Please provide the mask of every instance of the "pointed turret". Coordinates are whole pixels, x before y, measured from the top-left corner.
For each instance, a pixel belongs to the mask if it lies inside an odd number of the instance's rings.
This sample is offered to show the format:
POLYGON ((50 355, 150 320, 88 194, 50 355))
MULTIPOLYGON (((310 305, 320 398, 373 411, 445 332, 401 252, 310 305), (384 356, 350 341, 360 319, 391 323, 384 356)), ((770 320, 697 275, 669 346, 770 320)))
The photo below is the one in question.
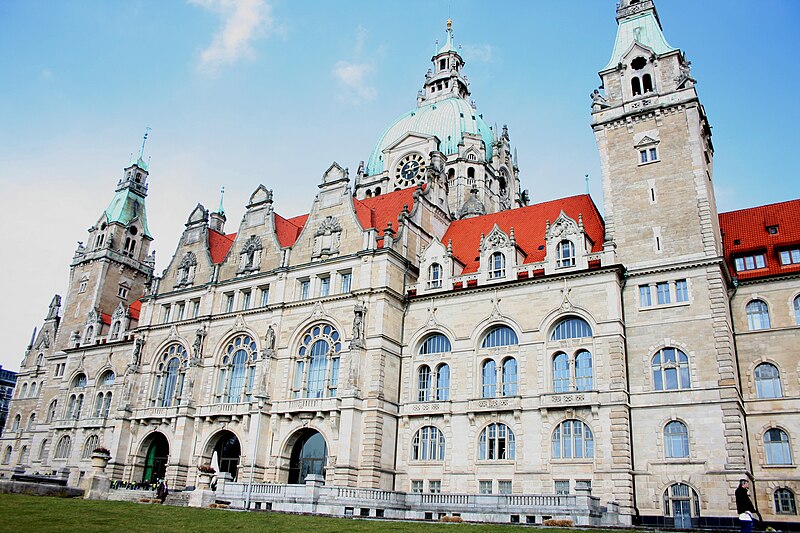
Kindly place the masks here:
POLYGON ((466 99, 470 94, 467 80, 462 74, 461 70, 465 64, 454 44, 452 20, 448 19, 447 24, 447 35, 445 43, 432 58, 433 69, 428 71, 423 89, 418 99, 419 106, 453 97, 457 97, 466 99))

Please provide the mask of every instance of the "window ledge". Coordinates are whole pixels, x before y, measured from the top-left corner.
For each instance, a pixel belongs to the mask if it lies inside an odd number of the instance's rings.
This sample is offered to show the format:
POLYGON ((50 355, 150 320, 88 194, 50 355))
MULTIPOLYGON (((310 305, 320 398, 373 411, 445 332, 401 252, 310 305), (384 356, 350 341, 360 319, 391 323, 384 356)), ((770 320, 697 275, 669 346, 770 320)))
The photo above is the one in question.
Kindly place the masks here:
POLYGON ((764 464, 760 467, 766 469, 796 469, 797 465, 792 464, 784 465, 770 465, 764 464))
POLYGON ((639 311, 648 311, 660 309, 689 306, 691 302, 689 301, 685 301, 681 302, 673 302, 665 304, 655 304, 648 306, 641 306, 640 304, 639 311))
POLYGON ((551 458, 550 461, 551 464, 583 464, 590 465, 595 463, 593 458, 586 459, 588 458, 568 459, 557 459, 551 458))

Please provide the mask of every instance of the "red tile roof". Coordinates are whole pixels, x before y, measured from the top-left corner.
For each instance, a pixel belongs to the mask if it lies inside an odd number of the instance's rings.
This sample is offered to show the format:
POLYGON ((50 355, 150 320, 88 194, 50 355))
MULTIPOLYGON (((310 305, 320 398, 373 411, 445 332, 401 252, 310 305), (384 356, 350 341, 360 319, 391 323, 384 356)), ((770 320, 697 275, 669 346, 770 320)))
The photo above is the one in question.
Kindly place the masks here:
POLYGON ((102 313, 101 314, 101 322, 107 325, 110 325, 111 323, 112 316, 110 314, 102 313))
POLYGON ((725 257, 732 272, 736 273, 739 279, 752 279, 775 275, 800 272, 800 264, 782 266, 780 262, 780 251, 791 247, 795 248, 800 247, 800 199, 783 202, 723 213, 719 215, 725 257), (759 269, 736 272, 734 261, 736 257, 759 254, 764 253, 766 267, 759 269), (777 226, 777 233, 773 234, 769 233, 768 227, 777 226))
POLYGON ((208 244, 211 257, 213 263, 218 264, 222 263, 225 259, 233 243, 236 236, 236 233, 225 235, 209 229, 208 238, 208 244))
POLYGON ((353 201, 359 221, 364 229, 376 228, 379 232, 381 236, 390 221, 395 231, 398 227, 398 218, 405 205, 409 211, 413 208, 415 187, 411 187, 361 200, 355 199, 353 201))
POLYGON ((279 242, 282 247, 287 247, 293 245, 305 224, 308 217, 308 214, 286 219, 276 213, 275 212, 274 217, 276 234, 279 242))
POLYGON ((507 234, 514 228, 517 245, 526 255, 525 264, 543 261, 546 255, 545 236, 547 221, 554 222, 563 210, 568 216, 578 222, 579 214, 583 216, 584 229, 589 238, 593 241, 592 252, 601 252, 604 238, 604 222, 594 203, 589 195, 579 195, 496 213, 452 222, 442 240, 446 246, 451 239, 454 257, 465 266, 464 273, 474 272, 478 270, 480 252, 479 248, 481 234, 488 235, 496 224, 507 234))
POLYGON ((129 313, 131 318, 135 320, 139 320, 142 303, 142 300, 137 300, 130 304, 129 309, 129 313))

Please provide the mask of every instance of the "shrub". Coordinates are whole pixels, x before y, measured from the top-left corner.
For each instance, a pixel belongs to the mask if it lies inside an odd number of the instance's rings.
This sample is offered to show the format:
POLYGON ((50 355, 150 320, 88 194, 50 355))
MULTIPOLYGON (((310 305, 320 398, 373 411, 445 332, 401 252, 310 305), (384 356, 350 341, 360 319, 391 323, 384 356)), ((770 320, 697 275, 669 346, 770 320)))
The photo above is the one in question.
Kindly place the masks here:
POLYGON ((97 454, 101 454, 110 456, 110 450, 104 447, 100 446, 93 449, 93 453, 97 454))
POLYGON ((203 473, 210 474, 214 474, 217 472, 216 471, 211 465, 207 464, 203 464, 203 465, 198 466, 198 470, 203 473))
POLYGON ((569 519, 549 519, 543 521, 543 525, 546 526, 571 527, 573 527, 573 521, 569 519))

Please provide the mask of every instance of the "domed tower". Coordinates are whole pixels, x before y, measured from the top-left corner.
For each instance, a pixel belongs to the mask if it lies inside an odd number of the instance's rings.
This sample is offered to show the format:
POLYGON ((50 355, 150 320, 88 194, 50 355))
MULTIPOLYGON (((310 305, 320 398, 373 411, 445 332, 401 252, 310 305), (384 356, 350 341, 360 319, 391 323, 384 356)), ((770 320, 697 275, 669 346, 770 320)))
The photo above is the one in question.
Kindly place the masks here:
POLYGON ((468 81, 462 72, 465 63, 454 43, 452 21, 448 20, 445 44, 431 58, 433 66, 426 74, 424 84, 417 97, 417 106, 399 117, 384 131, 375 146, 366 165, 359 168, 354 195, 361 200, 387 192, 423 184, 432 188, 432 197, 439 207, 452 218, 459 218, 465 203, 477 198, 488 214, 521 206, 523 202, 518 181, 519 170, 512 155, 508 131, 505 125, 500 133, 490 126, 471 100, 468 81))

